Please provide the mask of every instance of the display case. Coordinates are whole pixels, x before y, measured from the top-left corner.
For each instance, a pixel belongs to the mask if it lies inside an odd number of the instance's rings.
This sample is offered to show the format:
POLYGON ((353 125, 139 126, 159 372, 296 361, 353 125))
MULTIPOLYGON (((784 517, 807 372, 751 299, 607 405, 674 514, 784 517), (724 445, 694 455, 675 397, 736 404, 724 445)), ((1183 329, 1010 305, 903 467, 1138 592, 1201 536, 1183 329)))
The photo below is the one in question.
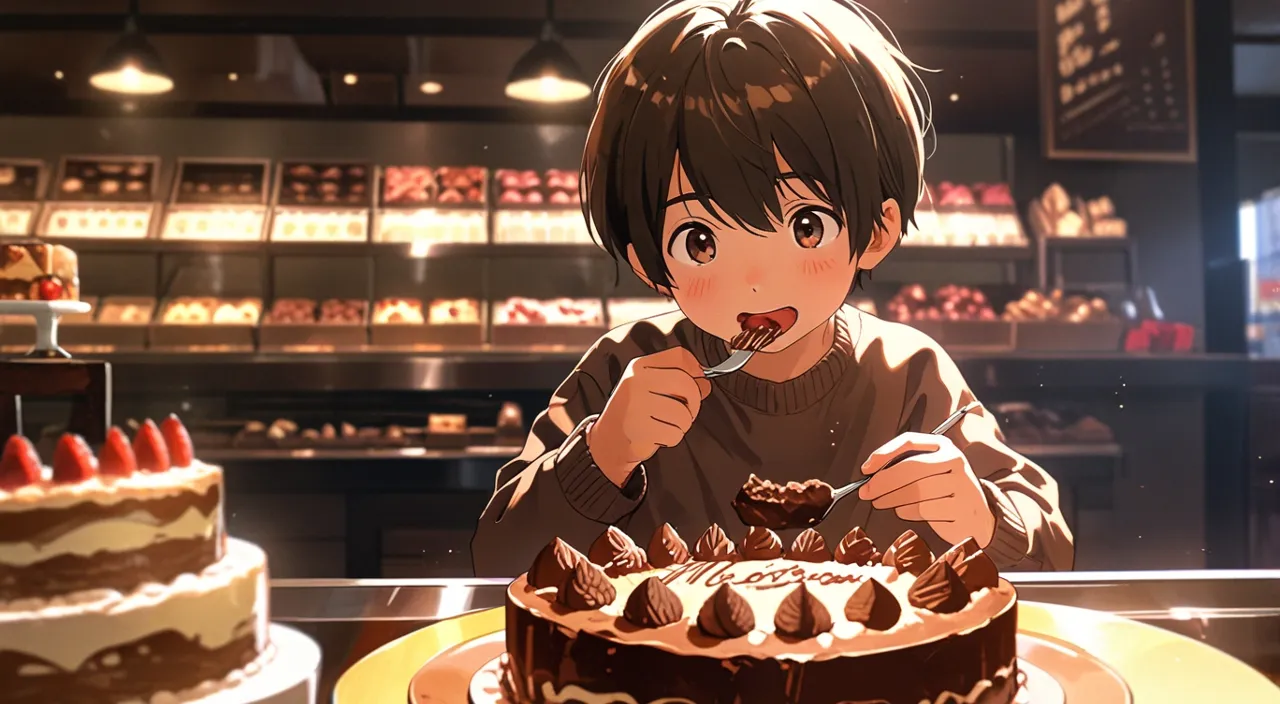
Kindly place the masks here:
POLYGON ((378 208, 375 214, 373 241, 387 243, 406 243, 421 247, 450 243, 484 244, 489 242, 487 198, 488 170, 482 167, 433 167, 425 166, 384 166, 379 170, 378 208))
POLYGON ((373 202, 374 170, 371 164, 346 162, 308 162, 291 161, 282 163, 277 171, 273 199, 274 206, 270 238, 271 242, 300 243, 332 243, 358 244, 369 242, 369 216, 373 202))
POLYGON ((160 234, 161 240, 172 241, 223 242, 254 242, 263 240, 267 218, 271 164, 268 160, 240 160, 180 159, 177 165, 177 170, 160 234))
POLYGON ((41 207, 40 201, 47 186, 47 169, 44 162, 37 160, 7 159, 0 161, 0 236, 26 236, 33 233, 41 207))
POLYGON ((63 157, 50 191, 50 199, 41 216, 38 233, 45 237, 101 240, 135 240, 151 238, 156 225, 160 196, 160 161, 159 157, 91 156, 63 157))

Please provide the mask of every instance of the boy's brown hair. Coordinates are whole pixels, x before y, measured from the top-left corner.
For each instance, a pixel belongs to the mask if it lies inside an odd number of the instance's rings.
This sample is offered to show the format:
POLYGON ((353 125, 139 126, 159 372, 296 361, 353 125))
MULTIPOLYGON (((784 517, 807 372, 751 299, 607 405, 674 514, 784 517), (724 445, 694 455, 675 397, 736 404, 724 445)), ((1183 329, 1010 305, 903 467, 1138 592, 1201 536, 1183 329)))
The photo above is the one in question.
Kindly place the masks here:
POLYGON ((678 158, 692 190, 711 214, 717 204, 733 225, 761 232, 780 219, 778 155, 813 193, 823 194, 849 231, 850 257, 865 251, 875 227, 882 227, 881 204, 889 199, 897 200, 905 233, 923 189, 924 136, 929 130, 928 102, 915 70, 877 17, 852 0, 673 0, 654 13, 604 70, 597 85, 598 107, 589 131, 582 167, 583 210, 595 237, 614 257, 625 261, 627 245, 631 245, 648 279, 656 285, 671 286, 660 240, 674 162, 678 158))

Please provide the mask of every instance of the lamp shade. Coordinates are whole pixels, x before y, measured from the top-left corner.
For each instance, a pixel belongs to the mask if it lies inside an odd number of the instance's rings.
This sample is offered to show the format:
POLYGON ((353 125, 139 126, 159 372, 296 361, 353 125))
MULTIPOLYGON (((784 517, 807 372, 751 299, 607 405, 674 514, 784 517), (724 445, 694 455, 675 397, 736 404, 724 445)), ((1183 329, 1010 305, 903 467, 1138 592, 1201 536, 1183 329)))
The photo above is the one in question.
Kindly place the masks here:
POLYGON ((103 91, 137 95, 149 95, 165 93, 173 89, 175 83, 165 70, 158 53, 139 31, 129 29, 102 56, 90 78, 90 84, 103 91))
POLYGON ((505 89, 505 94, 511 98, 524 101, 550 103, 569 102, 583 99, 591 95, 591 88, 584 78, 582 70, 559 41, 544 37, 518 60, 512 70, 505 89))

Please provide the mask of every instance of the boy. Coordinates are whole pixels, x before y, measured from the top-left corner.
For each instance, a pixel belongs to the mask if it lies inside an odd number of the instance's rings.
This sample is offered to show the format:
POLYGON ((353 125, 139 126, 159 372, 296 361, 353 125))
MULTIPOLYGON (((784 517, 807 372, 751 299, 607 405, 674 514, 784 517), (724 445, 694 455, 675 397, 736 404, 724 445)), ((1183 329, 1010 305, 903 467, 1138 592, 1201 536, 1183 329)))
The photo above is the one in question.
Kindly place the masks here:
POLYGON ((832 547, 849 529, 860 525, 882 551, 908 527, 921 535, 936 553, 971 536, 1005 570, 1069 570, 1073 564, 1073 540, 1058 506, 1057 485, 1045 472, 1007 447, 989 411, 973 412, 945 436, 925 435, 974 397, 945 351, 923 333, 861 313, 843 304, 861 274, 881 263, 905 233, 922 190, 924 109, 915 89, 913 67, 861 6, 844 0, 680 0, 654 13, 604 71, 582 165, 584 212, 604 247, 656 291, 673 298, 680 311, 615 329, 590 349, 535 422, 523 453, 499 472, 494 495, 479 522, 472 548, 477 575, 512 577, 526 570, 540 549, 557 536, 583 552, 611 524, 645 546, 655 529, 668 522, 691 544, 713 522, 739 540, 746 532, 729 504, 750 472, 775 482, 816 478, 837 487, 871 474, 858 495, 838 504, 819 529, 832 547), (702 371, 728 357, 727 339, 758 324, 776 325, 783 334, 738 372, 708 381, 702 371))

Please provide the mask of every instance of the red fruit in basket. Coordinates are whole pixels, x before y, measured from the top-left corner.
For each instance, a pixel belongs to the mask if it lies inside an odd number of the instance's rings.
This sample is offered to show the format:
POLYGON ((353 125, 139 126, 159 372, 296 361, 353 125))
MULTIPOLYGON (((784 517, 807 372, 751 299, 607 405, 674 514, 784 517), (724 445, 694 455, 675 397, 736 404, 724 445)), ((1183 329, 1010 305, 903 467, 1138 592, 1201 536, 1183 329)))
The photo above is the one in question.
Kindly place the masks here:
POLYGON ((11 490, 41 481, 40 461, 34 447, 28 439, 20 435, 13 435, 8 439, 0 460, 0 489, 11 490))
POLYGON ((45 278, 39 282, 38 289, 38 295, 41 300, 57 300, 61 299, 64 289, 62 283, 53 278, 45 278))
POLYGON ((168 451, 160 430, 152 420, 147 419, 142 426, 134 439, 133 448, 139 469, 145 472, 155 473, 168 471, 171 466, 168 451))
POLYGON ((176 415, 171 414, 162 422, 160 430, 167 448, 170 460, 173 466, 182 467, 190 466, 194 460, 194 453, 192 441, 187 430, 176 415))
POLYGON ((127 436, 119 427, 113 426, 108 433, 106 441, 99 454, 99 472, 106 476, 130 476, 138 470, 137 461, 127 436))
POLYGON ((74 483, 84 481, 93 477, 97 472, 97 462, 90 448, 81 436, 65 432, 60 439, 54 454, 52 466, 52 478, 55 483, 74 483))

